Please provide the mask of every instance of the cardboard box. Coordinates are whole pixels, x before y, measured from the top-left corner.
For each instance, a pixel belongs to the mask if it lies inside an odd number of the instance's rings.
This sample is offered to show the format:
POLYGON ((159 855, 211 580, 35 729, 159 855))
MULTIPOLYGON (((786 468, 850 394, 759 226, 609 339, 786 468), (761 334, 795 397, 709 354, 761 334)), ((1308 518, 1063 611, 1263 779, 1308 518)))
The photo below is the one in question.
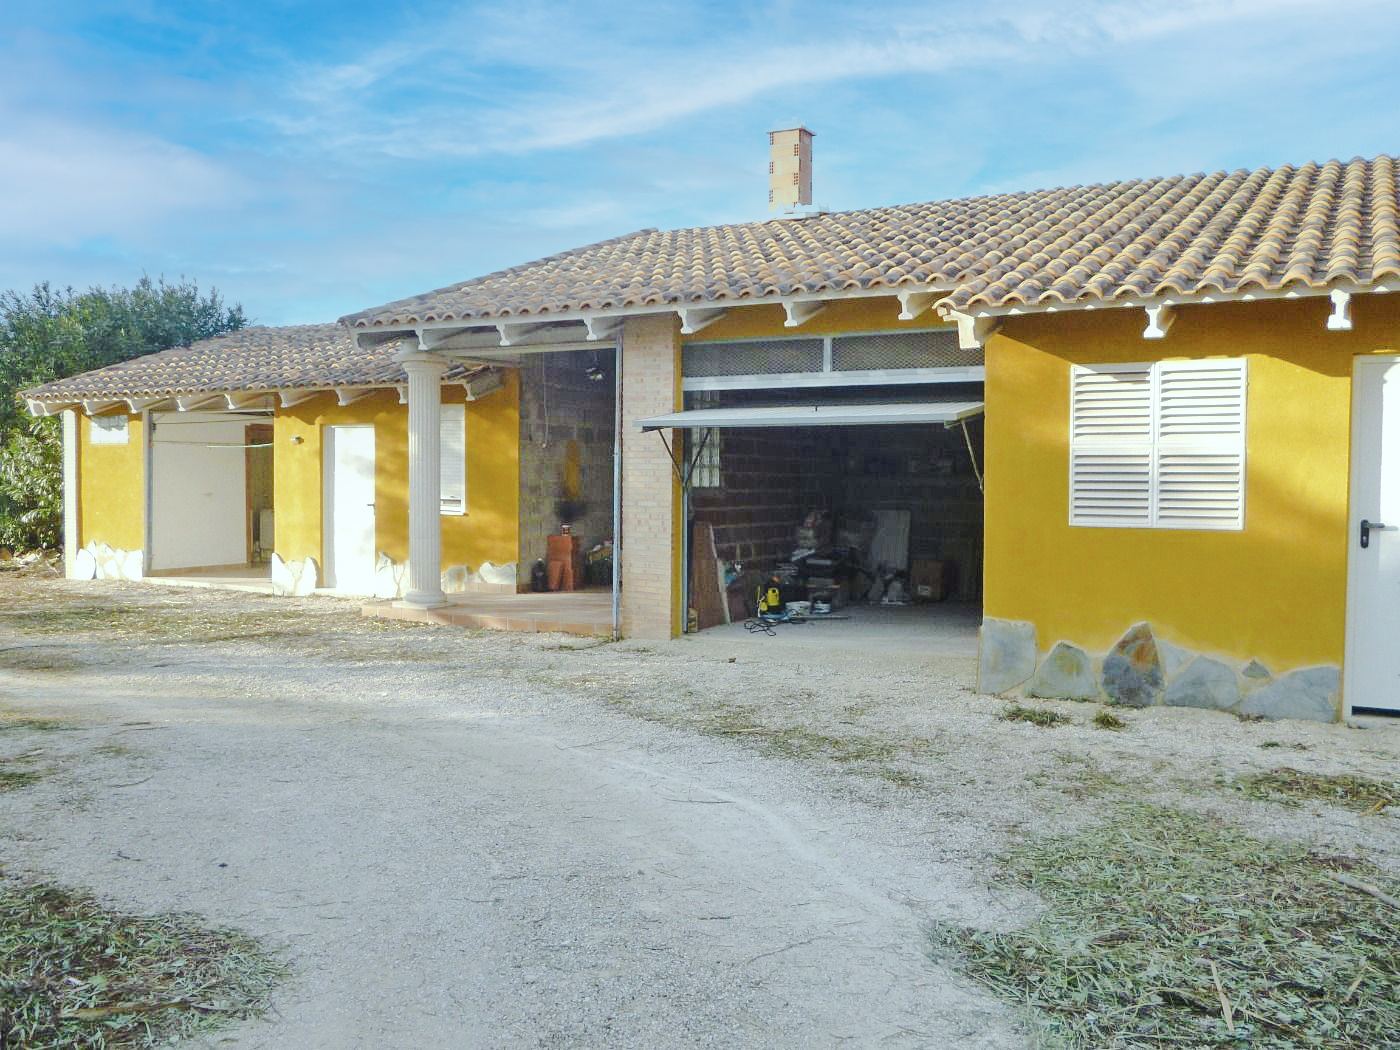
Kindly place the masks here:
POLYGON ((943 561, 930 559, 912 559, 910 567, 910 592, 913 599, 920 602, 942 601, 946 598, 945 587, 945 566, 943 561))

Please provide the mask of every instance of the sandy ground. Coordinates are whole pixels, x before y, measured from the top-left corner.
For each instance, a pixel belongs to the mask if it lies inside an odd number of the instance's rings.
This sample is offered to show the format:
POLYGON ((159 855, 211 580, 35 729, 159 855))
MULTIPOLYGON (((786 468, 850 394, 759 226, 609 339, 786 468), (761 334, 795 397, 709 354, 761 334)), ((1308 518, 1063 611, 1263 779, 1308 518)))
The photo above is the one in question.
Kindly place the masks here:
POLYGON ((269 1017, 223 1030, 194 1045, 258 1048, 602 1047, 1026 1047, 1014 1013, 926 958, 924 928, 932 919, 1006 929, 1033 913, 1035 902, 998 881, 995 855, 1010 842, 1090 821, 1128 794, 1221 816, 1256 834, 1296 839, 1400 871, 1400 818, 1251 800, 1229 785, 1239 775, 1280 767, 1396 778, 1400 729, 1238 721, 1222 714, 1172 709, 1120 712, 1129 727, 1117 733, 1091 727, 1095 705, 1043 703, 1074 719, 1052 730, 998 720, 1004 701, 971 693, 972 657, 954 652, 876 651, 798 636, 715 632, 666 644, 599 644, 561 637, 474 633, 363 620, 349 602, 107 584, 5 580, 0 625, 0 712, 67 719, 74 730, 0 733, 7 755, 42 749, 43 781, 0 796, 0 863, 95 891, 123 909, 191 911, 262 937, 292 968, 269 1017))

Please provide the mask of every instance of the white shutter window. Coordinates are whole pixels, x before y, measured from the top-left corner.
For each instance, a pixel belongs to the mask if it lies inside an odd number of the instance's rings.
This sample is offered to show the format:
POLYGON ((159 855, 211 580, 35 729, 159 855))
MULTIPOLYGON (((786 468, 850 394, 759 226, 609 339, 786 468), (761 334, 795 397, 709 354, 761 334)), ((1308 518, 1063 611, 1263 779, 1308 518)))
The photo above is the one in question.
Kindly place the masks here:
POLYGON ((1231 530, 1243 529, 1245 473, 1245 419, 1247 368, 1244 358, 1104 366, 1075 366, 1071 377, 1070 520, 1072 525, 1231 530))
POLYGON ((1153 446, 1151 369, 1148 364, 1093 367, 1075 366, 1072 373, 1070 475, 1070 522, 1075 525, 1133 527, 1148 527, 1151 523, 1153 446))
POLYGON ((1244 359, 1195 361, 1167 361, 1157 364, 1158 392, 1156 524, 1160 527, 1229 530, 1243 528, 1245 443, 1246 363, 1244 359))
POLYGON ((464 404, 442 404, 440 419, 440 466, 441 514, 462 515, 466 512, 466 432, 464 404))

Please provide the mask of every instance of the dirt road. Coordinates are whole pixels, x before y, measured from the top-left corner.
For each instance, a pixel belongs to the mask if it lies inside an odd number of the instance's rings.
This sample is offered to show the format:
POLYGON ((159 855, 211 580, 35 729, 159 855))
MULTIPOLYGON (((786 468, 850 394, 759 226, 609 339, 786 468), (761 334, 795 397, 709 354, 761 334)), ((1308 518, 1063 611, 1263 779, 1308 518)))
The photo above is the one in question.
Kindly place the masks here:
POLYGON ((193 610, 185 596, 137 594, 137 611, 46 636, 9 630, 0 707, 72 721, 74 731, 41 733, 13 746, 43 747, 50 774, 35 786, 0 796, 0 848, 7 863, 92 889, 124 908, 192 911, 250 932, 283 951, 294 975, 276 996, 274 1015, 205 1037, 209 1046, 274 1048, 593 1047, 1022 1047, 1006 1009, 926 958, 922 924, 930 917, 1003 924, 1024 902, 981 889, 974 871, 946 859, 920 805, 889 807, 890 786, 814 774, 725 741, 635 719, 503 667, 437 659, 443 646, 474 653, 503 646, 499 639, 361 625, 345 607, 321 603, 303 625, 267 621, 255 598, 202 598, 243 625, 223 625, 224 640, 197 645, 160 617, 193 610))

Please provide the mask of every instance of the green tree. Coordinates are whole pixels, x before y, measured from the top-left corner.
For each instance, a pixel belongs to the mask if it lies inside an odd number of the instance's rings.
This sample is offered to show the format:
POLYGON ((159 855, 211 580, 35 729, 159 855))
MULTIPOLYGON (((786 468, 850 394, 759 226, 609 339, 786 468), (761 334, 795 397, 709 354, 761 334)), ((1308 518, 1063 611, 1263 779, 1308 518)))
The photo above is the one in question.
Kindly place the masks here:
POLYGON ((18 393, 27 388, 171 347, 185 345, 243 327, 247 322, 240 305, 226 307, 215 289, 202 296, 195 282, 182 279, 177 285, 143 276, 133 288, 94 288, 81 293, 40 283, 30 293, 0 292, 0 545, 16 549, 56 545, 61 540, 61 440, 58 420, 30 418, 18 393))

